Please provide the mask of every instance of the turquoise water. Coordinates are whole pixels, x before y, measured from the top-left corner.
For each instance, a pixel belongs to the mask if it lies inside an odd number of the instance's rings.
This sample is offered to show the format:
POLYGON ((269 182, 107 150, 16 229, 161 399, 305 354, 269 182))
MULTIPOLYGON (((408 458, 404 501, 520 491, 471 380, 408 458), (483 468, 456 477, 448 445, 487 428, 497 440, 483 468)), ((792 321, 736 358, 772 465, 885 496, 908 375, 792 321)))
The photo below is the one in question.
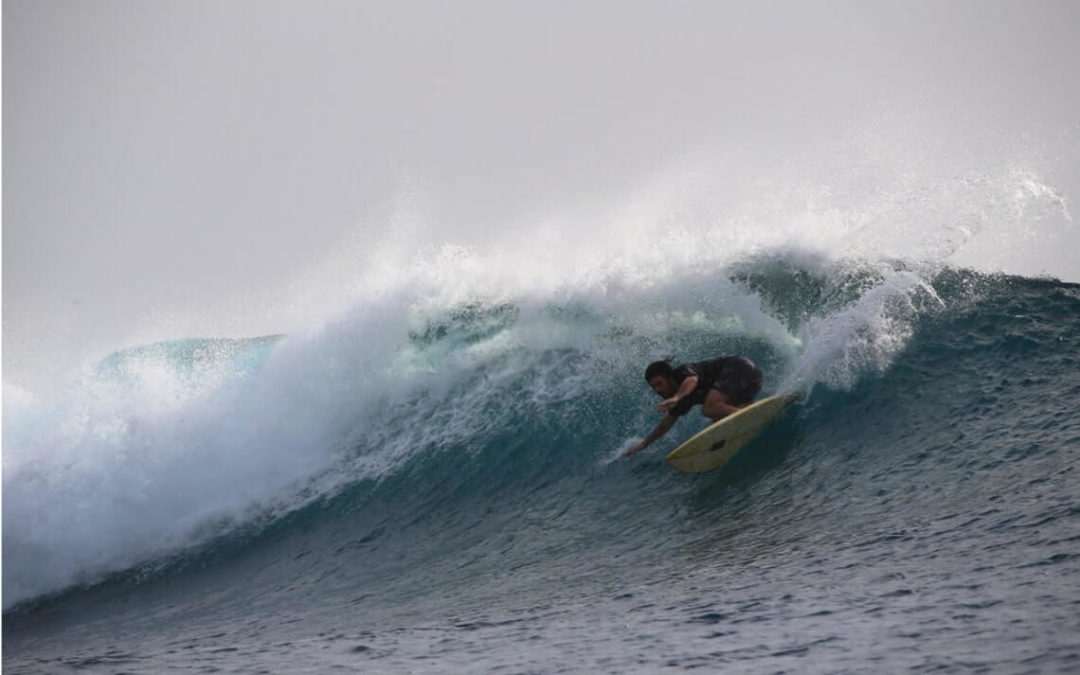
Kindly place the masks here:
POLYGON ((822 262, 780 252, 651 282, 542 297, 524 294, 441 304, 392 295, 369 301, 312 334, 242 340, 183 340, 113 354, 55 401, 6 400, 4 456, 4 667, 11 672, 328 672, 650 672, 699 668, 740 672, 932 671, 1053 672, 1080 669, 1080 285, 901 263, 822 262), (620 454, 656 422, 655 401, 640 372, 655 357, 697 360, 722 353, 743 353, 764 368, 767 393, 795 389, 808 395, 721 472, 692 476, 668 469, 662 455, 706 423, 692 414, 646 453, 627 459, 620 454))

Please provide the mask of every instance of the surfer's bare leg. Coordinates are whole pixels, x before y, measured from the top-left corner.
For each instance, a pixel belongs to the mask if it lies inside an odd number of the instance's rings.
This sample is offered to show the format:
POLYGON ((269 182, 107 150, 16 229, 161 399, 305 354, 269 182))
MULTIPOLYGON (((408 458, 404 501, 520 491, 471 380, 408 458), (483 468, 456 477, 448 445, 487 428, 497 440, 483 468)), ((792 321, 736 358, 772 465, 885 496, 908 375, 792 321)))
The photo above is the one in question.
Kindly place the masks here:
POLYGON ((730 398, 727 394, 716 389, 711 389, 708 393, 705 400, 702 405, 702 414, 713 421, 718 421, 746 406, 744 405, 738 406, 730 404, 730 398))

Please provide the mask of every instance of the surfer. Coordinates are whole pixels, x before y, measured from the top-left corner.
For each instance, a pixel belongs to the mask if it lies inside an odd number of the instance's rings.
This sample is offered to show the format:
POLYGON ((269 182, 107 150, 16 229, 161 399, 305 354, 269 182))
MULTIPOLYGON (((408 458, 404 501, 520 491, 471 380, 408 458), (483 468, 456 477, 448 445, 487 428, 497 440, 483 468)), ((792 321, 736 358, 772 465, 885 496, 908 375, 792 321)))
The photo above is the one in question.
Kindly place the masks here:
POLYGON ((626 455, 636 454, 667 433, 678 418, 685 414, 695 405, 702 404, 702 414, 715 422, 749 405, 762 388, 762 371, 751 361, 743 357, 727 355, 705 361, 690 363, 674 367, 666 360, 653 362, 645 369, 645 379, 649 385, 663 400, 657 407, 665 416, 642 442, 627 451, 626 455))

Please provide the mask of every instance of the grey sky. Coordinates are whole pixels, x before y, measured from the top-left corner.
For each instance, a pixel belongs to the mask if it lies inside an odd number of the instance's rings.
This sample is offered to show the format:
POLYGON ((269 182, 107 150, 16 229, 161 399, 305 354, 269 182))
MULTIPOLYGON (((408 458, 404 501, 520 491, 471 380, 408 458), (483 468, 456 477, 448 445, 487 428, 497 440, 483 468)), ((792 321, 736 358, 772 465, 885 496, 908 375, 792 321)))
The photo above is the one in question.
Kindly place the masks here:
MULTIPOLYGON (((1080 188, 1079 2, 1050 2, 356 2, 253 0, 5 0, 3 7, 3 234, 4 380, 33 389, 48 388, 85 360, 143 339, 200 334, 253 334, 296 328, 283 290, 349 241, 378 240, 392 227, 404 194, 420 194, 438 242, 471 244, 546 211, 620 193, 644 175, 688 152, 750 144, 782 160, 784 149, 834 134, 867 110, 906 106, 942 119, 943 128, 1000 138, 1026 138, 1045 155, 1044 179, 1073 202, 1080 188)), ((1064 248, 1043 268, 1080 281, 1080 269, 1064 248)))

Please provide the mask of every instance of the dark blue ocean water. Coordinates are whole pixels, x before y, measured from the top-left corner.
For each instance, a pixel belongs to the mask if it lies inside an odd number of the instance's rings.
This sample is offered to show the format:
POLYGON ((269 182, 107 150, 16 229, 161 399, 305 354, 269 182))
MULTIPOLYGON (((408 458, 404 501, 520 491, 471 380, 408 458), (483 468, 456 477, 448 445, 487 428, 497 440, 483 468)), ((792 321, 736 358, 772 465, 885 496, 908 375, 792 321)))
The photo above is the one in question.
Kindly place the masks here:
POLYGON ((429 306, 393 297, 361 308, 312 335, 242 341, 184 340, 114 354, 56 401, 5 400, 3 665, 6 672, 447 672, 506 673, 712 671, 741 672, 1059 672, 1080 670, 1080 290, 1073 284, 900 264, 807 263, 779 257, 693 274, 647 288, 613 288, 601 293, 429 306), (692 476, 671 471, 662 455, 705 424, 691 415, 646 453, 628 459, 619 455, 655 423, 655 401, 639 374, 652 358, 700 359, 723 353, 745 353, 766 371, 766 393, 796 389, 808 394, 723 471, 692 476))

